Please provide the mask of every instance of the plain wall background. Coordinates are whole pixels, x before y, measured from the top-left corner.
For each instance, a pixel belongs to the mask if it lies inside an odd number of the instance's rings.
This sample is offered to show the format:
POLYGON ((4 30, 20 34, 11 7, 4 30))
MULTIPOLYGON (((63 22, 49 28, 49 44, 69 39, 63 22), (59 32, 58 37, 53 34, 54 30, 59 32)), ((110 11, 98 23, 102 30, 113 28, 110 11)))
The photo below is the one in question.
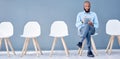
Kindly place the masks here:
MULTIPOLYGON (((5 21, 9 21, 13 23, 14 27, 14 34, 10 39, 15 50, 17 50, 21 51, 23 46, 24 40, 25 39, 19 36, 23 33, 23 31, 24 25, 29 21, 38 21, 41 26, 41 30, 42 32, 40 37, 38 37, 38 39, 40 46, 42 50, 50 50, 52 45, 53 39, 54 38, 49 36, 50 31, 50 27, 53 22, 59 20, 65 21, 67 23, 69 30, 69 36, 68 36, 64 38, 68 48, 68 49, 72 50, 77 49, 79 48, 75 45, 77 44, 79 40, 79 36, 77 34, 77 28, 75 27, 76 17, 78 13, 78 12, 83 11, 83 4, 84 0, 0 0, 0 22, 5 21)), ((106 22, 110 19, 120 19, 120 5, 119 7, 120 0, 90 0, 91 2, 91 10, 95 12, 96 12, 97 15, 99 20, 99 29, 97 29, 97 33, 98 31, 99 35, 95 36, 94 39, 97 49, 105 49, 107 46, 109 39, 110 36, 106 34, 105 30, 106 22)), ((56 45, 55 49, 59 50, 64 49, 62 45, 61 40, 58 40, 58 41, 56 45)), ((113 48, 119 49, 119 46, 116 38, 114 42, 113 48)), ((34 49, 32 41, 31 41, 29 46, 28 49, 30 50, 34 50, 34 49)), ((2 45, 2 50, 6 50, 3 42, 2 45)))

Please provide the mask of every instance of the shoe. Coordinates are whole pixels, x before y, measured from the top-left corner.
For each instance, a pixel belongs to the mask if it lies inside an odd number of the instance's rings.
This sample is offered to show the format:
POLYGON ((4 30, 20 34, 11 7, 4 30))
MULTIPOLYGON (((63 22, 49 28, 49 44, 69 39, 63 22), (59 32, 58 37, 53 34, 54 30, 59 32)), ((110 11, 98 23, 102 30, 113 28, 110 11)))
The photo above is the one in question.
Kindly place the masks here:
POLYGON ((80 48, 82 47, 82 42, 80 42, 76 45, 80 48))
POLYGON ((94 53, 93 55, 92 51, 88 51, 88 52, 87 56, 90 57, 94 57, 94 53))

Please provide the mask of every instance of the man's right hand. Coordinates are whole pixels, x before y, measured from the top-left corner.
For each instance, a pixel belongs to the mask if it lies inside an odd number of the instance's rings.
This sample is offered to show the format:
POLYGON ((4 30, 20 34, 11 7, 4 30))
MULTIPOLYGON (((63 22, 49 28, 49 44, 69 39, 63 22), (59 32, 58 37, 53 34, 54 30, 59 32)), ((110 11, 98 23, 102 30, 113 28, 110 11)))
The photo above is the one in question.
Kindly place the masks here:
POLYGON ((92 22, 90 21, 87 23, 92 26, 94 26, 92 22))

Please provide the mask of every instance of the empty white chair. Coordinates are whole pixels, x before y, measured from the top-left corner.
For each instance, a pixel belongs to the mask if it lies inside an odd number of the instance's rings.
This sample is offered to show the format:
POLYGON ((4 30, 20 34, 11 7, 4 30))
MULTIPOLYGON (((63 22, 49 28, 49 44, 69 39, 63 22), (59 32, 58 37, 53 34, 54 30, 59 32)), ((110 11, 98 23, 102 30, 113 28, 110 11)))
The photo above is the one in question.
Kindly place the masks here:
POLYGON ((52 56, 53 52, 57 39, 57 38, 61 38, 62 42, 63 45, 65 50, 66 55, 67 57, 69 53, 65 42, 63 37, 68 36, 68 29, 67 24, 63 21, 57 21, 53 22, 53 24, 51 26, 50 32, 50 36, 54 37, 54 39, 51 50, 50 56, 52 56))
MULTIPOLYGON (((91 35, 91 45, 95 54, 96 55, 97 55, 97 51, 96 46, 94 42, 93 36, 95 36, 99 34, 97 33, 93 34, 95 35, 91 35)), ((78 53, 81 57, 83 50, 84 46, 86 42, 86 40, 84 40, 82 46, 83 47, 78 49, 78 53)))
POLYGON ((26 54, 27 50, 27 47, 30 39, 34 40, 33 41, 33 42, 37 56, 38 56, 39 52, 41 55, 42 53, 37 40, 36 38, 41 35, 41 29, 39 23, 35 21, 31 21, 29 22, 24 26, 24 30, 23 35, 20 36, 25 38, 25 40, 24 45, 22 51, 22 56, 26 54))
POLYGON ((56 21, 51 25, 50 36, 55 37, 61 37, 68 36, 68 31, 67 24, 63 21, 56 21))
POLYGON ((13 48, 9 38, 12 36, 13 36, 13 30, 14 32, 13 27, 13 26, 11 22, 2 22, 0 25, 0 47, 1 49, 2 39, 4 39, 5 44, 8 56, 9 56, 9 50, 8 46, 10 46, 11 49, 14 55, 15 55, 15 52, 13 48))
POLYGON ((120 46, 120 24, 119 20, 115 19, 112 19, 110 20, 106 23, 106 33, 111 36, 107 47, 106 50, 107 53, 111 54, 112 50, 113 43, 114 41, 114 37, 117 36, 118 38, 118 42, 120 46))

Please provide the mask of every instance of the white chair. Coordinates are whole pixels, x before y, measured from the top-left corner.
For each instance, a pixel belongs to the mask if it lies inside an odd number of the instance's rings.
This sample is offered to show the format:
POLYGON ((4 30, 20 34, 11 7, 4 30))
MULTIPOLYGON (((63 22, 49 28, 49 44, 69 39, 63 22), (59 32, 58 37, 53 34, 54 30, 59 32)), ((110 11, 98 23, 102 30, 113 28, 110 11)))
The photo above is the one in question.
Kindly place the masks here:
MULTIPOLYGON (((97 33, 93 34, 95 35, 91 35, 91 45, 93 49, 95 55, 98 55, 97 52, 96 46, 94 42, 93 36, 95 36, 99 34, 97 33)), ((83 50, 84 46, 86 42, 86 40, 84 40, 82 46, 83 47, 78 49, 78 53, 81 57, 83 50)))
POLYGON ((120 46, 120 24, 119 20, 115 19, 113 19, 109 20, 106 24, 106 33, 111 36, 107 47, 106 49, 106 53, 107 53, 111 54, 112 50, 113 43, 114 41, 114 37, 117 36, 118 38, 118 42, 120 46))
POLYGON ((27 47, 30 39, 34 40, 33 41, 33 42, 37 56, 38 56, 39 53, 42 54, 42 52, 39 46, 38 42, 36 38, 41 35, 41 29, 39 23, 35 21, 32 21, 28 22, 24 27, 24 31, 22 36, 21 34, 21 37, 25 37, 25 40, 24 45, 22 51, 22 56, 26 54, 27 50, 27 47))
POLYGON ((61 38, 62 42, 63 45, 65 50, 66 55, 67 57, 69 53, 65 42, 63 37, 68 36, 68 31, 67 24, 63 21, 57 21, 53 22, 52 26, 51 24, 50 36, 54 37, 54 39, 51 50, 50 56, 52 56, 53 52, 57 39, 57 38, 61 38))
POLYGON ((9 48, 10 47, 13 53, 15 56, 15 52, 13 48, 9 38, 12 36, 13 36, 13 26, 11 22, 2 22, 0 25, 0 47, 1 49, 2 39, 4 39, 5 44, 8 56, 10 56, 9 53, 9 48), (8 46, 9 46, 9 47, 8 47, 8 46))

